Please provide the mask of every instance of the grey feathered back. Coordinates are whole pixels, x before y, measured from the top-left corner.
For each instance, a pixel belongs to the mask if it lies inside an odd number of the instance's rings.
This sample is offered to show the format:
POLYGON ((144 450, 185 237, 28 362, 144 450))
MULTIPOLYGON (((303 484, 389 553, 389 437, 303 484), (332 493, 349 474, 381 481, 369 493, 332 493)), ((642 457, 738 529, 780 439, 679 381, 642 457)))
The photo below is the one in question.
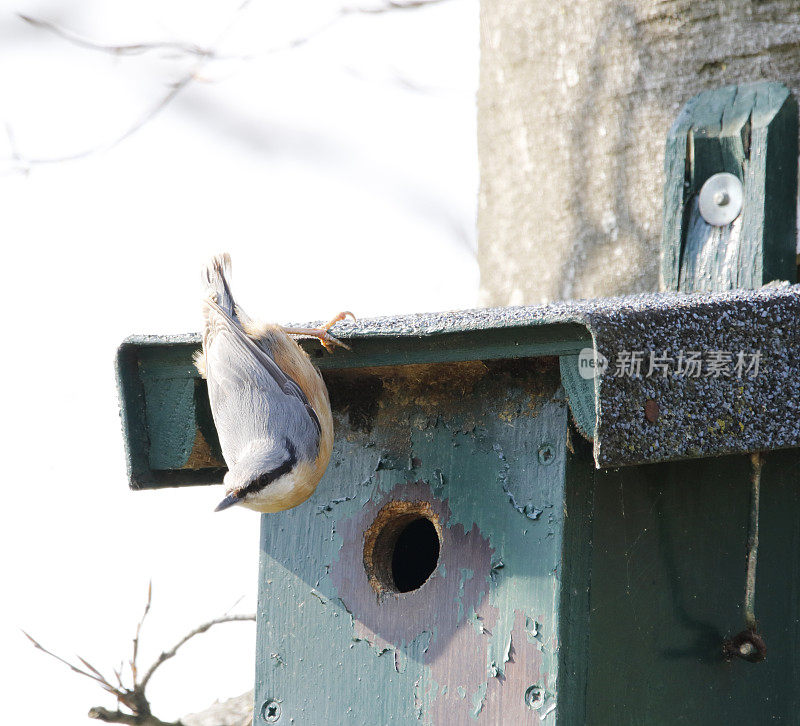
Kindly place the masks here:
POLYGON ((207 291, 203 306, 205 323, 203 334, 203 364, 212 411, 224 458, 231 472, 246 458, 248 471, 241 474, 255 475, 270 471, 294 457, 299 461, 314 461, 319 449, 319 423, 300 387, 279 368, 263 341, 255 342, 247 335, 242 324, 245 314, 237 307, 229 286, 230 258, 225 254, 214 258, 203 270, 203 278, 207 291))

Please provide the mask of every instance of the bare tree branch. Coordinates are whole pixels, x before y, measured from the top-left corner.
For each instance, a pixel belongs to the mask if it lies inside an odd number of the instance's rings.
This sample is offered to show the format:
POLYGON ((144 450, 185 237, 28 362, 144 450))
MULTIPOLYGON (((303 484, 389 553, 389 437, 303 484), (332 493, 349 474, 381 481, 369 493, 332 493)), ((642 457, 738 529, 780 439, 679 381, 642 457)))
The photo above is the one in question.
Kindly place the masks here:
POLYGON ((242 595, 237 598, 237 600, 222 614, 224 615, 228 615, 232 609, 233 610, 243 599, 246 596, 242 595))
POLYGON ((165 722, 151 715, 145 717, 137 715, 124 713, 118 710, 111 711, 102 707, 92 707, 88 713, 88 717, 102 722, 111 723, 127 724, 131 726, 184 726, 180 721, 172 722, 165 722))
MULTIPOLYGON (((197 61, 187 73, 170 85, 169 91, 125 131, 109 143, 71 154, 55 157, 29 157, 22 155, 15 146, 11 128, 7 124, 7 131, 12 147, 12 160, 18 163, 19 170, 27 174, 33 166, 61 163, 80 160, 112 149, 132 136, 174 101, 177 96, 198 77, 205 63, 211 60, 233 59, 248 61, 254 56, 220 56, 215 49, 177 42, 160 42, 119 45, 106 44, 87 39, 75 33, 59 27, 48 21, 19 13, 20 19, 33 26, 45 30, 81 47, 120 56, 133 56, 156 50, 170 50, 180 55, 196 57, 197 61)), ((375 7, 353 6, 344 6, 325 23, 310 33, 291 40, 284 45, 267 49, 262 55, 287 51, 304 45, 333 26, 345 17, 356 14, 378 15, 396 11, 413 10, 452 1, 448 0, 386 0, 384 5, 375 7)), ((215 42, 219 43, 235 21, 237 17, 252 0, 243 0, 215 42)))
POLYGON ((133 649, 132 658, 130 662, 130 667, 134 683, 136 683, 138 678, 137 667, 137 661, 139 640, 141 629, 150 610, 152 599, 152 579, 148 586, 148 593, 146 605, 142 616, 137 626, 135 635, 133 641, 133 649))
POLYGON ((18 14, 19 18, 34 27, 45 30, 77 46, 106 53, 117 56, 127 56, 140 55, 152 51, 169 51, 184 55, 195 56, 206 58, 215 58, 219 57, 214 49, 206 48, 191 44, 175 42, 157 42, 114 45, 101 43, 88 39, 48 21, 22 14, 18 14))
POLYGON ((171 649, 162 653, 146 673, 139 685, 139 687, 143 690, 158 667, 168 660, 175 656, 179 648, 181 647, 192 638, 207 631, 212 627, 218 624, 230 622, 249 621, 255 621, 256 617, 255 614, 224 616, 207 622, 199 626, 190 632, 185 636, 171 649))
POLYGON ((119 698, 122 698, 123 693, 110 684, 105 678, 78 656, 78 658, 90 668, 94 672, 88 672, 76 666, 68 661, 45 648, 29 634, 23 630, 23 633, 37 649, 52 657, 72 670, 72 671, 98 682, 104 690, 106 690, 119 698))
POLYGON ((81 656, 76 656, 84 668, 79 667, 45 648, 26 632, 22 631, 35 647, 65 665, 71 670, 98 683, 107 692, 116 697, 118 703, 129 709, 130 713, 117 710, 111 711, 102 707, 92 708, 89 712, 89 718, 111 723, 129 724, 135 726, 182 726, 181 722, 164 722, 153 715, 150 704, 145 692, 147 684, 159 666, 176 655, 177 651, 187 642, 197 635, 204 633, 217 624, 230 622, 255 621, 256 614, 226 615, 207 622, 193 629, 169 650, 162 653, 139 681, 137 663, 141 630, 144 622, 151 608, 152 598, 152 582, 148 587, 147 602, 142 616, 138 623, 133 641, 133 654, 129 663, 132 683, 131 687, 125 686, 122 675, 122 668, 113 671, 119 685, 115 686, 96 668, 81 656))
POLYGON ((373 7, 353 6, 342 9, 343 14, 359 13, 366 14, 384 14, 390 12, 406 10, 414 10, 451 1, 449 0, 386 0, 385 5, 373 7))

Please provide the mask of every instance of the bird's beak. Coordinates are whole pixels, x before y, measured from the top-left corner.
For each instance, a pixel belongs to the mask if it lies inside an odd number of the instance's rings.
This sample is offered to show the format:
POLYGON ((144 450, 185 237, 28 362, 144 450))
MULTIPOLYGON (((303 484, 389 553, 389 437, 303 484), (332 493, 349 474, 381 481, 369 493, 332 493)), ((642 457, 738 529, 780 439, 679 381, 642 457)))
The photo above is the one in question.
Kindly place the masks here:
POLYGON ((242 500, 242 496, 234 492, 235 493, 228 494, 217 506, 214 511, 217 512, 224 510, 236 504, 242 500))

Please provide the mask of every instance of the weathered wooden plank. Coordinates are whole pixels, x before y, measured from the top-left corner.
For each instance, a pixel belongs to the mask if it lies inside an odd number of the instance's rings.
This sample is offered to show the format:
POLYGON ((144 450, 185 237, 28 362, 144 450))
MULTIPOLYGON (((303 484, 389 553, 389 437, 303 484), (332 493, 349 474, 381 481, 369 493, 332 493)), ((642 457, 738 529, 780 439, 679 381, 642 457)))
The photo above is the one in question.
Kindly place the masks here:
POLYGON ((131 487, 135 489, 220 482, 225 471, 216 432, 210 412, 205 384, 198 376, 190 360, 197 344, 179 339, 166 344, 127 342, 122 344, 117 354, 117 379, 122 402, 121 411, 131 487))
POLYGON ((665 158, 664 219, 662 246, 662 286, 666 290, 705 291, 758 287, 775 279, 795 281, 798 113, 796 100, 783 85, 773 82, 757 82, 707 91, 690 100, 679 115, 667 138, 665 158), (699 212, 697 199, 704 182, 721 171, 733 174, 742 182, 744 195, 741 215, 732 223, 721 227, 708 224, 699 212))
MULTIPOLYGON (((145 488, 214 483, 220 482, 225 469, 208 406, 205 385, 192 365, 192 354, 200 347, 194 335, 176 339, 131 339, 120 347, 117 366, 126 442, 130 464, 130 480, 132 488, 145 488)), ((373 337, 352 341, 352 351, 337 349, 334 355, 327 354, 315 341, 304 341, 303 345, 323 372, 367 367, 478 360, 513 359, 534 356, 571 354, 592 343, 584 325, 557 322, 548 326, 509 328, 446 334, 433 337, 373 337)))
POLYGON ((559 618, 561 623, 559 649, 559 673, 562 684, 570 684, 563 691, 569 697, 561 698, 558 707, 559 724, 587 724, 587 692, 590 673, 590 619, 593 536, 592 530, 595 492, 595 468, 590 444, 575 433, 569 439, 565 472, 565 518, 560 585, 561 597, 559 618))
MULTIPOLYGON (((256 714, 265 704, 278 703, 283 721, 307 724, 375 724, 572 723, 561 716, 583 685, 576 664, 565 659, 572 677, 560 678, 562 642, 578 643, 586 634, 586 557, 575 551, 567 561, 562 555, 565 540, 585 550, 585 538, 569 531, 586 532, 586 508, 566 517, 567 413, 555 365, 521 361, 424 366, 339 373, 330 381, 336 422, 336 440, 332 462, 312 499, 287 513, 262 518, 256 693, 256 714), (416 591, 376 594, 365 569, 365 535, 389 502, 423 502, 441 529, 440 555, 433 576, 416 591), (562 615, 564 592, 562 580, 570 584, 568 617, 562 615), (564 629, 579 629, 574 639, 564 629)), ((591 473, 591 457, 580 464, 591 473)))
MULTIPOLYGON (((597 413, 596 408, 596 392, 595 379, 582 376, 580 370, 581 361, 579 355, 572 355, 559 357, 561 377, 569 403, 574 422, 582 435, 589 439, 593 439, 595 435, 597 413)), ((592 352, 594 356, 593 348, 589 348, 592 352)))
POLYGON ((800 450, 767 453, 762 477, 760 541, 756 601, 759 630, 767 642, 767 659, 759 664, 724 660, 722 642, 742 630, 745 557, 749 522, 750 468, 748 457, 735 456, 597 472, 596 479, 591 576, 590 671, 586 719, 574 723, 664 726, 675 724, 797 723, 800 675, 800 486, 800 450))

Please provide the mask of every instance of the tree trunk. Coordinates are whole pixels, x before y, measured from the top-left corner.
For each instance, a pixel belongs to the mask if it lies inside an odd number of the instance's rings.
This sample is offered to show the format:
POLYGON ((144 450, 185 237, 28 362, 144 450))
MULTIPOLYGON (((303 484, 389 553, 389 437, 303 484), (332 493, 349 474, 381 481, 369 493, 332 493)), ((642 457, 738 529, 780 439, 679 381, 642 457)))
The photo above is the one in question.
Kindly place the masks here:
POLYGON ((481 182, 478 224, 482 303, 494 306, 658 290, 660 236, 662 227, 664 142, 669 128, 683 104, 699 91, 734 83, 768 79, 781 81, 797 94, 800 89, 800 7, 796 0, 554 0, 481 0, 481 78, 478 96, 478 123, 481 182))

